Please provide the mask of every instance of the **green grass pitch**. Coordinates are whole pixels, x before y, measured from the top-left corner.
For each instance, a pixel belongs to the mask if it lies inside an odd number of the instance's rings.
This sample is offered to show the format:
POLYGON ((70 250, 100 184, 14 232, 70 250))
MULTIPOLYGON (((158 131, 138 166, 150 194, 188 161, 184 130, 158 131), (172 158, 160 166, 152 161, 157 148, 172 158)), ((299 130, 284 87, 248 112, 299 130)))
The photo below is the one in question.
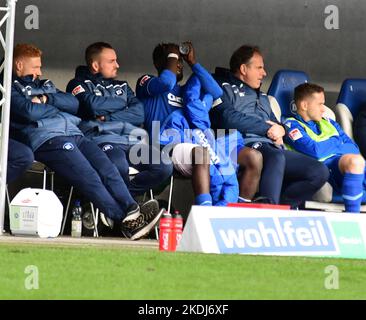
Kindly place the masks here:
POLYGON ((366 299, 366 261, 361 260, 262 256, 223 255, 188 253, 172 253, 160 252, 156 249, 147 249, 126 247, 94 246, 69 246, 22 244, 0 244, 0 299, 171 299, 233 299, 237 300, 248 299, 366 299), (328 275, 325 271, 328 265, 336 265, 338 272, 338 289, 325 289, 328 275), (34 277, 36 273, 26 273, 26 268, 31 265, 38 268, 38 289, 26 289, 30 277, 34 277))

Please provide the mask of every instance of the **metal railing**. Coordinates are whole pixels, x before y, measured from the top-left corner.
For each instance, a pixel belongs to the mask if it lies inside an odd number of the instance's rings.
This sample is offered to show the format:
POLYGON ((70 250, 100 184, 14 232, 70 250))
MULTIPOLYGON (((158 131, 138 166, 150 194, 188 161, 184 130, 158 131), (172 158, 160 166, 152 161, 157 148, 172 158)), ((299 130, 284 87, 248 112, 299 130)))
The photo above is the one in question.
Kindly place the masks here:
POLYGON ((10 111, 11 86, 14 37, 15 18, 16 4, 17 0, 7 0, 6 7, 0 7, 0 15, 4 13, 4 15, 0 21, 0 43, 4 53, 4 60, 0 67, 0 74, 2 71, 4 76, 3 79, 2 84, 0 83, 1 100, 0 101, 1 112, 0 161, 0 236, 3 233, 6 193, 7 156, 8 152, 9 125, 10 111), (5 40, 4 38, 1 29, 6 21, 5 40))

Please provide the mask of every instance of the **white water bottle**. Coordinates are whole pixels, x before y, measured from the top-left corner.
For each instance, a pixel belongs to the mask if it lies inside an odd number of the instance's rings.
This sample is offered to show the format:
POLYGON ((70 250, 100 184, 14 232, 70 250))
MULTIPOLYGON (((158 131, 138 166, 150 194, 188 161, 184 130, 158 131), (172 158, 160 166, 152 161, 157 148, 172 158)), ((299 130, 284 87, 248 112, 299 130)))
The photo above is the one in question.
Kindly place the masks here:
POLYGON ((81 237, 82 231, 82 222, 81 218, 82 214, 82 208, 78 199, 77 201, 76 199, 75 204, 72 210, 72 219, 71 236, 74 237, 81 237))

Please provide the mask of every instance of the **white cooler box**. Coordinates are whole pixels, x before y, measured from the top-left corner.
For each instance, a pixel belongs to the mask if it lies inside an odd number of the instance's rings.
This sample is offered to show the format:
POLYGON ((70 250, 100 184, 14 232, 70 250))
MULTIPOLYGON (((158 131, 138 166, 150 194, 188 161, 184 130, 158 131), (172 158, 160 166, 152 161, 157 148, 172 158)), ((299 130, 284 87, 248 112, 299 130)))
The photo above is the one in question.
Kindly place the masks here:
POLYGON ((53 191, 41 189, 26 188, 20 191, 10 203, 10 228, 13 235, 25 235, 38 236, 42 238, 57 237, 60 232, 61 225, 63 214, 63 207, 60 201, 53 191))

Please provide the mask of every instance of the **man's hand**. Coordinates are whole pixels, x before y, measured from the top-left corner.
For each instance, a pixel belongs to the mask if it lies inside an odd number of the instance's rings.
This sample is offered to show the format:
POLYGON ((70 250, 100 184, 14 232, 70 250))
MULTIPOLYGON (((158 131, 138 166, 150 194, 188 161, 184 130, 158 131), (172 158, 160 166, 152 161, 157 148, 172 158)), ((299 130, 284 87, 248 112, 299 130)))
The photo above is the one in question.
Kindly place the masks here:
POLYGON ((187 41, 189 42, 184 42, 189 45, 189 49, 190 49, 188 54, 187 55, 183 55, 183 59, 187 62, 188 65, 192 67, 196 62, 195 50, 191 42, 187 41))
POLYGON ((273 142, 277 145, 282 146, 284 144, 283 141, 282 137, 278 139, 274 141, 273 142))
MULTIPOLYGON (((265 122, 272 126, 270 127, 272 128, 268 129, 267 134, 268 138, 275 142, 276 141, 280 139, 282 140, 282 138, 285 134, 286 133, 284 128, 280 125, 274 122, 270 121, 267 121, 265 122)), ((283 142, 282 143, 283 145, 283 142)))
POLYGON ((31 100, 31 102, 35 103, 40 104, 42 103, 39 97, 38 96, 34 96, 31 100))
POLYGON ((30 100, 34 103, 43 104, 47 103, 48 97, 45 95, 37 95, 39 96, 35 96, 30 100))
POLYGON ((46 104, 48 100, 48 99, 47 95, 42 95, 40 98, 41 103, 46 104))
POLYGON ((106 116, 96 116, 96 119, 103 122, 106 120, 105 117, 106 116))

